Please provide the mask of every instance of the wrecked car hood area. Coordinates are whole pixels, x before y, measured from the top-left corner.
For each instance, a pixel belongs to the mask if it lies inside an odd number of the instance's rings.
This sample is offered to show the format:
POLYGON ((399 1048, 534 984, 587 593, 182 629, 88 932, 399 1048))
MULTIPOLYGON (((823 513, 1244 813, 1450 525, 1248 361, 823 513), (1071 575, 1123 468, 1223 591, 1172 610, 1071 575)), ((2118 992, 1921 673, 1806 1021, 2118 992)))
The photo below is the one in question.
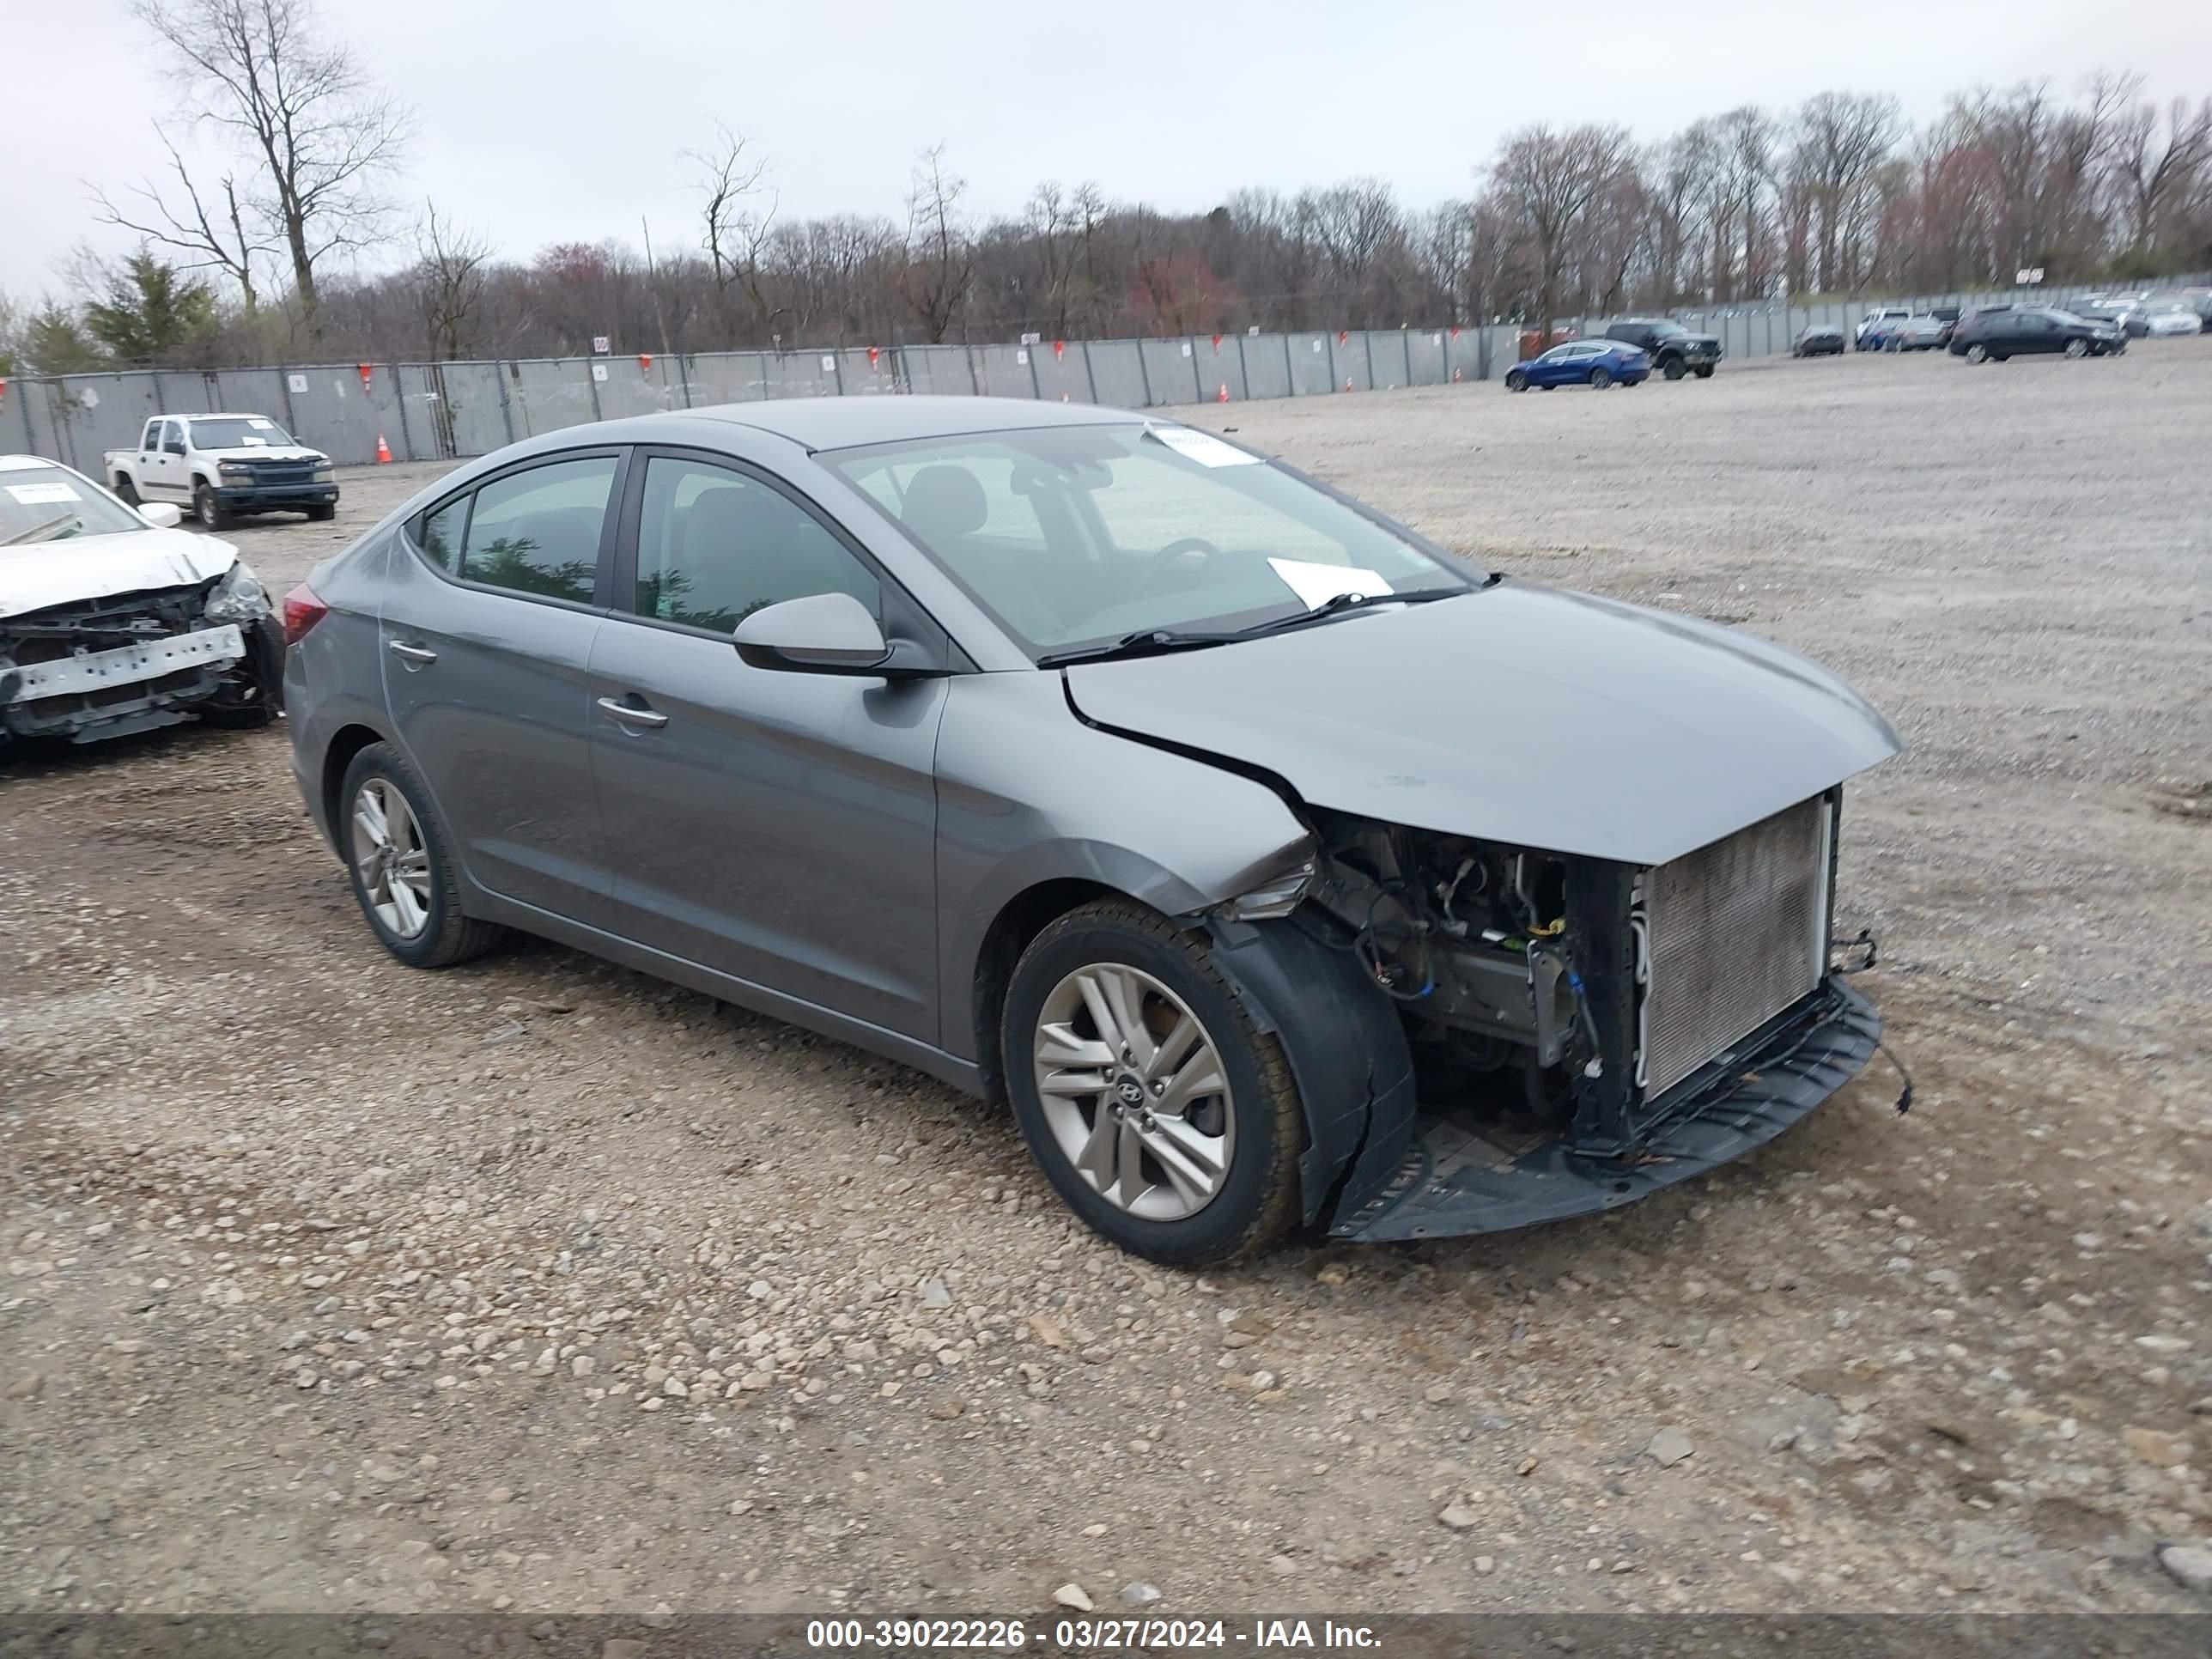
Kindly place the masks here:
POLYGON ((1843 679, 1784 648, 1709 623, 1582 594, 1510 582, 1450 600, 1357 616, 1224 647, 1072 665, 1065 671, 1071 702, 1084 718, 1110 729, 1272 773, 1307 803, 1431 830, 1636 864, 1660 864, 1818 793, 1899 752, 1902 743, 1887 721, 1843 679))
POLYGON ((76 601, 198 583, 222 574, 236 561, 236 550, 225 540, 176 530, 151 529, 127 534, 76 538, 0 548, 0 617, 13 617, 76 601))

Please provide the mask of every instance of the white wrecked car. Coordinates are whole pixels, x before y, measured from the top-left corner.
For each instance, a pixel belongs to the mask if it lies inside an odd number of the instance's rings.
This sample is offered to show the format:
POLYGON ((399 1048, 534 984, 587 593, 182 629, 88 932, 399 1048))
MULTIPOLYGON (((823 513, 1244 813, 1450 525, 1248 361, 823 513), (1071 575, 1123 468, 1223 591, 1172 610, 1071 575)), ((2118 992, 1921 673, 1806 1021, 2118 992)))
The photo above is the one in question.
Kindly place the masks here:
POLYGON ((263 586, 228 542, 179 530, 180 510, 165 502, 133 508, 81 473, 41 457, 0 454, 0 752, 21 739, 46 738, 82 743, 143 731, 192 718, 233 727, 265 725, 276 714, 282 695, 283 638, 263 586))

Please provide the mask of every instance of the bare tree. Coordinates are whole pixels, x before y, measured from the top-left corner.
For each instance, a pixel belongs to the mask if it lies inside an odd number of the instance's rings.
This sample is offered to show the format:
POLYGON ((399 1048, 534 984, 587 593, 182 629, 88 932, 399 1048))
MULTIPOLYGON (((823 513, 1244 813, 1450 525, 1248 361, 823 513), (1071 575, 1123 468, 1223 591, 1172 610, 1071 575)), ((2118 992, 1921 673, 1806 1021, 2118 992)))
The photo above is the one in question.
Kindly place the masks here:
POLYGON ((364 246, 389 210, 379 185, 400 159, 412 131, 405 106, 372 87, 349 50, 318 40, 311 0, 134 0, 131 14, 197 71, 199 113, 245 146, 261 176, 249 199, 287 255, 303 319, 311 336, 319 331, 318 268, 329 255, 364 246))
POLYGON ((1540 123, 1507 136, 1490 171, 1493 185, 1526 228, 1536 252, 1534 319, 1547 335, 1554 317, 1562 271, 1572 246, 1583 232, 1593 207, 1629 165, 1633 149, 1626 129, 1589 125, 1561 131, 1540 123))
POLYGON ((434 204, 426 202, 424 215, 416 229, 417 267, 422 310, 432 361, 459 359, 471 343, 476 322, 483 305, 489 245, 475 234, 457 229, 450 220, 441 221, 434 204))
POLYGON ((750 153, 752 141, 746 136, 719 125, 715 143, 707 149, 686 153, 701 171, 702 241, 726 325, 732 290, 742 294, 752 313, 756 331, 767 332, 775 313, 763 278, 762 260, 769 242, 778 202, 775 192, 764 183, 770 165, 767 158, 750 153))
POLYGON ((156 123, 155 132, 167 155, 184 200, 176 206, 149 180, 131 189, 143 206, 126 212, 95 187, 91 192, 99 220, 129 230, 185 255, 180 269, 217 269, 238 284, 245 312, 251 317, 258 308, 259 293, 255 275, 255 260, 274 251, 261 229, 259 218, 242 203, 235 175, 227 172, 210 193, 220 195, 211 209, 191 177, 173 143, 156 123))
POLYGON ((913 173, 908 204, 907 297, 932 343, 943 343, 965 300, 974 267, 974 244, 960 204, 966 188, 965 181, 945 169, 945 146, 941 143, 921 151, 913 173))
POLYGON ((1792 173, 1802 185, 1814 223, 1808 252, 1811 286, 1823 292, 1843 287, 1841 256, 1847 228, 1859 225, 1867 209, 1869 188, 1877 170, 1892 153, 1905 126, 1901 110, 1894 96, 1830 91, 1816 94, 1800 107, 1793 121, 1792 173))
POLYGON ((2212 160, 2212 99, 2203 100, 2193 109, 2185 99, 2176 97, 2162 113, 2146 102, 2120 119, 2112 146, 2112 171, 2123 191, 2123 204, 2131 234, 2130 248, 2145 251, 2157 247, 2169 229, 2174 210, 2194 193, 2212 160))

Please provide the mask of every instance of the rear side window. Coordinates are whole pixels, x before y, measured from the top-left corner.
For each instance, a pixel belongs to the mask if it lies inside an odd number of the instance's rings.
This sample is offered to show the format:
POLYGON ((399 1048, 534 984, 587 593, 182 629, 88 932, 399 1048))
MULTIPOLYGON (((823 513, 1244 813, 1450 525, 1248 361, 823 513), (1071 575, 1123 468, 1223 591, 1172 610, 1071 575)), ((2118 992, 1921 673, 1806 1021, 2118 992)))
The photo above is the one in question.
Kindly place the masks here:
POLYGON ((471 497, 465 495, 430 514, 425 521, 422 538, 422 550, 432 563, 449 574, 456 574, 471 497))
MULTIPOLYGON (((601 537, 617 464, 609 456, 553 463, 489 483, 476 492, 461 541, 457 574, 465 580, 521 592, 582 603, 593 599, 601 537)), ((438 528, 449 548, 457 523, 450 521, 438 528)), ((433 517, 442 520, 455 510, 451 505, 433 517)), ((425 544, 431 540, 431 525, 425 524, 425 544)), ((439 556, 425 545, 434 562, 439 556)))

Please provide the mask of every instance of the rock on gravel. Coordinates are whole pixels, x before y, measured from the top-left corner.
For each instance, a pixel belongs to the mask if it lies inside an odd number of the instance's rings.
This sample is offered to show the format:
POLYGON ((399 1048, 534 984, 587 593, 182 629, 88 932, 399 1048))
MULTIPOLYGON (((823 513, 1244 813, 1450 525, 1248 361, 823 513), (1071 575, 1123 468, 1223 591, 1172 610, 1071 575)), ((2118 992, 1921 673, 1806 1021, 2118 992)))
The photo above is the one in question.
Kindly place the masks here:
POLYGON ((1077 1611, 1088 1612, 1093 1610, 1095 1603, 1079 1584, 1071 1582, 1063 1584, 1054 1590, 1054 1598, 1058 1604, 1077 1611))
POLYGON ((1654 1434, 1645 1448, 1645 1454, 1662 1468, 1670 1468, 1693 1455, 1696 1449, 1690 1438, 1678 1429, 1670 1427, 1662 1429, 1654 1434))
POLYGON ((2167 1545, 2158 1551, 2158 1562, 2170 1576, 2188 1589, 2203 1593, 2212 1593, 2212 1547, 2202 1545, 2167 1545))

